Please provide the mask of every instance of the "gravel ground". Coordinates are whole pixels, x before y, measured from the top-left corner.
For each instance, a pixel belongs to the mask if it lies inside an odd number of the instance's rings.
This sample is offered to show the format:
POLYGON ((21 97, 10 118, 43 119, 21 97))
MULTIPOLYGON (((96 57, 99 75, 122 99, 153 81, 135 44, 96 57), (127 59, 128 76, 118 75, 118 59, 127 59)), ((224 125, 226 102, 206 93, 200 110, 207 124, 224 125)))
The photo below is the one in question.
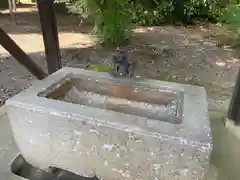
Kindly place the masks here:
MULTIPOLYGON (((209 98, 210 109, 217 110, 226 110, 232 90, 239 65, 239 60, 234 51, 224 46, 220 48, 216 46, 218 34, 225 34, 219 31, 223 29, 216 26, 215 27, 198 26, 185 28, 168 26, 147 28, 137 27, 133 32, 133 36, 130 41, 128 46, 124 47, 129 50, 129 56, 138 63, 136 72, 142 76, 157 79, 203 86, 207 89, 209 98)), ((113 47, 106 47, 94 44, 96 39, 91 35, 91 25, 84 23, 79 28, 79 21, 76 16, 57 15, 59 32, 59 36, 63 65, 78 66, 83 63, 88 59, 94 63, 109 63, 111 56, 117 49, 113 47)), ((46 64, 44 54, 44 49, 38 15, 34 6, 24 6, 19 8, 16 16, 17 22, 16 26, 11 24, 9 15, 5 13, 0 16, 0 27, 4 29, 27 54, 41 67, 46 71, 46 64)), ((23 67, 7 52, 0 46, 0 99, 5 100, 29 86, 35 78, 23 67)))

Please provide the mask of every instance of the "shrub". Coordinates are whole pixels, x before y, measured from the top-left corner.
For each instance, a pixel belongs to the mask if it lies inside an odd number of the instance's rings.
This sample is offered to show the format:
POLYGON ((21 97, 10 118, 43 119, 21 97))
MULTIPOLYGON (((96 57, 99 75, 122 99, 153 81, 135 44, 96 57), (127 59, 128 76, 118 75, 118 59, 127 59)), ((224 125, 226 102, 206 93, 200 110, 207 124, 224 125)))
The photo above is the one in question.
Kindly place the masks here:
POLYGON ((218 18, 221 14, 222 8, 219 1, 215 0, 207 0, 203 1, 195 0, 190 0, 185 4, 185 8, 184 10, 187 21, 192 22, 196 20, 205 20, 212 21, 216 22, 218 18))
POLYGON ((128 8, 128 2, 125 0, 76 0, 76 4, 79 6, 83 6, 88 14, 91 14, 95 19, 95 23, 94 32, 105 42, 109 42, 114 44, 118 44, 124 41, 127 37, 129 31, 128 31, 130 27, 130 20, 131 20, 127 6, 128 8))
MULTIPOLYGON (((104 42, 110 42, 116 44, 120 43, 127 37, 130 27, 131 21, 137 24, 142 25, 150 26, 159 25, 163 23, 172 23, 179 20, 179 19, 185 23, 190 23, 203 20, 206 21, 217 22, 219 18, 223 16, 223 13, 227 13, 226 8, 232 9, 228 5, 230 0, 187 0, 177 1, 180 2, 180 11, 177 8, 176 0, 57 0, 59 1, 63 1, 74 4, 74 5, 82 15, 86 17, 86 14, 92 16, 95 20, 95 32, 102 38, 104 42), (179 12, 181 11, 181 3, 182 1, 183 18, 179 18, 179 12)), ((231 0, 231 4, 237 4, 240 0, 231 0)))
POLYGON ((219 22, 224 24, 228 26, 227 27, 231 29, 232 30, 237 30, 240 26, 240 5, 238 4, 229 4, 222 15, 219 19, 219 22))
POLYGON ((170 1, 165 0, 161 1, 157 0, 150 0, 148 1, 141 0, 137 1, 133 1, 131 2, 132 8, 132 16, 133 22, 134 22, 141 25, 145 25, 149 26, 158 25, 165 22, 172 22, 173 18, 173 10, 174 12, 173 0, 168 0, 170 1))
POLYGON ((239 31, 240 25, 240 0, 233 0, 235 1, 231 1, 231 2, 226 8, 222 15, 219 19, 219 22, 223 24, 229 29, 232 34, 231 33, 231 38, 235 39, 231 41, 230 46, 234 49, 238 51, 239 51, 240 45, 239 41, 240 39, 240 35, 239 31))
MULTIPOLYGON (((121 0, 123 1, 117 0, 112 1, 108 0, 59 0, 62 1, 67 1, 75 4, 78 9, 83 9, 83 1, 86 6, 84 7, 92 11, 92 7, 95 6, 95 7, 101 4, 102 1, 102 7, 104 3, 105 5, 104 14, 113 14, 114 8, 119 11, 115 17, 119 17, 119 18, 123 19, 127 16, 131 17, 132 21, 137 24, 150 26, 153 25, 158 25, 164 23, 171 23, 177 20, 179 15, 176 12, 176 0, 121 0), (115 8, 110 6, 115 4, 115 8)), ((218 19, 222 14, 229 3, 230 0, 182 0, 183 5, 184 17, 184 22, 192 22, 202 20, 206 20, 214 22, 218 21, 218 19)), ((240 0, 231 0, 231 4, 236 4, 240 2, 240 0)), ((94 14, 99 17, 99 15, 94 14)))
MULTIPOLYGON (((175 0, 150 0, 146 1, 142 0, 130 0, 135 3, 134 5, 135 9, 133 8, 133 21, 142 25, 158 25, 162 23, 171 23, 178 20, 178 15, 175 10, 176 6, 175 0)), ((200 20, 207 20, 216 22, 219 16, 221 16, 223 11, 227 4, 228 0, 183 0, 184 4, 183 8, 184 14, 184 22, 192 22, 200 20)))

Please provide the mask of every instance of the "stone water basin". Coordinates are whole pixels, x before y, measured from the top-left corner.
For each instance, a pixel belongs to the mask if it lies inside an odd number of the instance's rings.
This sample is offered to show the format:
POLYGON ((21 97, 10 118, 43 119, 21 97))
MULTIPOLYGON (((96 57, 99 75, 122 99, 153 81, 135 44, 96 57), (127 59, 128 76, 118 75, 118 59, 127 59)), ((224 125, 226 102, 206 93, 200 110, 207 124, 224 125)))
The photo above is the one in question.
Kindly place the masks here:
POLYGON ((136 85, 127 83, 126 84, 122 84, 116 80, 108 80, 94 77, 84 76, 79 77, 72 75, 63 79, 59 84, 55 84, 45 91, 39 93, 39 96, 71 103, 87 106, 108 110, 131 115, 139 116, 160 121, 164 121, 177 124, 181 123, 182 117, 182 107, 183 93, 179 91, 172 91, 165 88, 160 88, 140 87, 136 85))
POLYGON ((91 177, 95 175, 100 179, 110 180, 117 179, 173 179, 188 180, 203 179, 208 168, 212 147, 211 132, 207 109, 205 88, 145 79, 115 78, 108 74, 67 67, 38 82, 25 91, 20 93, 7 101, 7 109, 16 142, 23 156, 27 162, 36 167, 47 170, 49 166, 69 170, 82 176, 91 177))

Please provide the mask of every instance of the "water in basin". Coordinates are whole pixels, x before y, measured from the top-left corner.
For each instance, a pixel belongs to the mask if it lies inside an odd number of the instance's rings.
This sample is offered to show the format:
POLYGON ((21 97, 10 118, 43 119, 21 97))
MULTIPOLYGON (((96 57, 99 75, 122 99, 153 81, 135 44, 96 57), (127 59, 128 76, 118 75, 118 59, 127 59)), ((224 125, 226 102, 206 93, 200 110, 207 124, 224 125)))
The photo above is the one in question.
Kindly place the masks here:
POLYGON ((133 115, 144 117, 157 120, 165 121, 176 124, 181 123, 181 106, 182 104, 180 94, 177 92, 172 91, 168 89, 158 88, 140 87, 135 85, 116 82, 106 79, 87 77, 68 77, 63 80, 57 84, 55 84, 45 91, 39 94, 39 96, 44 96, 48 98, 81 105, 97 108, 133 115))

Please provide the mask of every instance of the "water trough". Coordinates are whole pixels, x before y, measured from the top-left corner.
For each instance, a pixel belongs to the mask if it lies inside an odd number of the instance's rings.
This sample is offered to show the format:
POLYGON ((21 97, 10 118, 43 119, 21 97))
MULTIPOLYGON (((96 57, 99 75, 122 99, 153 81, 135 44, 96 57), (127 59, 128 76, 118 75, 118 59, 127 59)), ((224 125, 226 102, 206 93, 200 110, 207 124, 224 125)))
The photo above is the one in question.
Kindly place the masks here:
POLYGON ((42 170, 47 170, 51 167, 67 170, 85 177, 92 177, 96 176, 100 179, 108 180, 121 179, 154 179, 169 180, 173 179, 186 180, 196 180, 203 179, 208 167, 212 149, 212 139, 207 107, 205 88, 146 79, 115 78, 108 74, 67 67, 51 75, 45 79, 34 83, 32 87, 20 93, 7 101, 6 105, 15 140, 24 159, 33 166, 42 170))

